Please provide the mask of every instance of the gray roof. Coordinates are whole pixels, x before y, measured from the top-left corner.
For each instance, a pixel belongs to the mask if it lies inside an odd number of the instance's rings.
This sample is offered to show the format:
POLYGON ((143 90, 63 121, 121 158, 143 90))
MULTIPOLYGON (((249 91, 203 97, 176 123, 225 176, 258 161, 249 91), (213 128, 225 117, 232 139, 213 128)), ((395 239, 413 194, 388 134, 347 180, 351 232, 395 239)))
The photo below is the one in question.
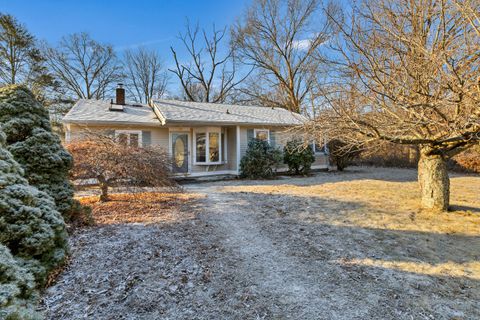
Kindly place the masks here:
POLYGON ((111 102, 99 100, 79 100, 72 108, 62 120, 67 123, 130 124, 159 125, 172 123, 193 124, 221 124, 225 125, 232 124, 277 125, 284 126, 297 125, 302 123, 306 119, 302 116, 280 108, 270 108, 264 107, 221 104, 190 102, 171 100, 155 100, 153 109, 147 105, 126 105, 123 112, 109 110, 111 102))
POLYGON ((154 106, 165 119, 166 123, 172 122, 181 123, 210 123, 233 124, 254 124, 277 125, 297 125, 305 121, 304 117, 300 115, 281 108, 271 108, 256 106, 251 106, 207 103, 179 101, 171 100, 154 100, 154 106))
POLYGON ((118 111, 110 111, 109 109, 111 105, 109 101, 97 100, 88 100, 82 99, 77 102, 65 116, 62 122, 69 123, 74 123, 85 124, 89 123, 108 124, 114 123, 125 124, 160 125, 159 121, 152 109, 152 108, 146 105, 125 105, 122 112, 118 111))

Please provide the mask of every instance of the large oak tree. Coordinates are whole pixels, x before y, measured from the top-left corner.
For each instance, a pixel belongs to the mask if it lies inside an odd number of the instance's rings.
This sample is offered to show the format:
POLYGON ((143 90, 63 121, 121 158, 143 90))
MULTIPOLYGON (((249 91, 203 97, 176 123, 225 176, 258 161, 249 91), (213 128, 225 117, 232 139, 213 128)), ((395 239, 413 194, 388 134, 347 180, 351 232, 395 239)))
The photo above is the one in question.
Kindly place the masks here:
POLYGON ((341 30, 342 37, 336 45, 336 68, 332 68, 332 77, 336 78, 338 84, 325 94, 331 110, 322 113, 311 126, 319 134, 340 138, 350 145, 377 142, 388 142, 419 147, 420 155, 418 179, 421 189, 421 201, 424 208, 446 210, 449 205, 449 179, 447 171, 446 160, 478 143, 480 136, 480 16, 480 1, 432 0, 364 0, 352 9, 352 15, 341 21, 335 17, 331 18, 341 30))

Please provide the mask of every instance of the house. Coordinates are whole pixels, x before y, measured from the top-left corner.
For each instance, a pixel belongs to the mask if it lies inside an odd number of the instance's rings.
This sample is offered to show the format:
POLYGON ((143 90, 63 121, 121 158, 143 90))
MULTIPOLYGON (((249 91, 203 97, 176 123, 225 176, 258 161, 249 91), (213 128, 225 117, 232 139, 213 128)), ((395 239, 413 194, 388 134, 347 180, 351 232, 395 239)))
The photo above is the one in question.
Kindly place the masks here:
MULTIPOLYGON (((300 115, 280 108, 189 102, 169 100, 152 100, 152 106, 126 103, 124 87, 118 86, 115 101, 89 100, 79 100, 66 115, 63 119, 66 134, 65 139, 67 143, 93 132, 114 135, 122 143, 137 146, 157 145, 165 148, 173 158, 173 171, 179 175, 192 176, 202 176, 224 174, 238 175, 240 160, 246 151, 249 139, 255 138, 267 140, 273 146, 281 149, 292 136, 290 128, 300 125, 305 118, 300 115)), ((316 155, 316 162, 312 165, 314 169, 327 168, 327 156, 320 150, 316 155)), ((278 170, 287 170, 285 166, 278 170)))

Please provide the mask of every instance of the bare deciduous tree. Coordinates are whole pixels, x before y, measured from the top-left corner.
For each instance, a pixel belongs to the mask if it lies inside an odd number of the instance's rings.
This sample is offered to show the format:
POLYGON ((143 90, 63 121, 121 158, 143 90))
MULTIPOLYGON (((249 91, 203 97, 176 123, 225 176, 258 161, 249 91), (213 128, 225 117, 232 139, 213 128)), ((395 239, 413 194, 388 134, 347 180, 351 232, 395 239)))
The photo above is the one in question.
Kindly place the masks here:
POLYGON ((144 48, 139 48, 134 51, 130 50, 126 51, 125 56, 125 61, 124 66, 126 74, 127 88, 129 94, 136 102, 145 103, 150 103, 154 97, 160 97, 165 93, 168 82, 168 76, 158 52, 154 51, 150 51, 144 48))
MULTIPOLYGON (((321 67, 321 59, 320 48, 329 38, 333 32, 329 19, 322 19, 318 0, 255 0, 243 18, 232 29, 232 41, 236 54, 242 62, 256 68, 257 72, 243 89, 246 94, 263 105, 283 107, 296 112, 301 112, 303 102, 309 98, 321 67)), ((333 15, 336 10, 335 6, 330 6, 325 9, 333 15)))
POLYGON ((79 33, 64 37, 56 48, 49 47, 45 47, 43 51, 46 58, 46 62, 52 72, 58 80, 62 82, 63 86, 67 93, 81 99, 103 99, 114 84, 121 80, 121 67, 117 62, 115 53, 111 45, 102 44, 94 40, 87 33, 79 33))
POLYGON ((462 1, 461 6, 456 0, 363 0, 358 7, 354 7, 352 16, 344 23, 334 18, 341 30, 342 36, 337 48, 343 59, 337 66, 338 85, 325 96, 332 109, 321 114, 310 128, 320 134, 338 138, 352 145, 384 141, 407 145, 418 145, 420 153, 418 178, 421 190, 422 207, 445 210, 449 207, 449 180, 446 164, 447 159, 469 148, 480 140, 480 46, 479 18, 480 6, 479 1, 462 1))
POLYGON ((186 99, 190 101, 194 101, 218 103, 224 102, 233 90, 246 76, 237 80, 237 74, 236 65, 232 51, 229 48, 226 53, 222 55, 222 43, 225 37, 226 29, 218 30, 213 26, 212 34, 209 36, 203 28, 201 31, 197 23, 193 28, 187 20, 185 34, 180 34, 179 38, 182 42, 189 55, 191 61, 186 64, 180 63, 176 52, 172 46, 171 49, 176 65, 176 69, 168 69, 177 76, 181 84, 186 99), (199 46, 199 42, 204 42, 200 45, 199 46))

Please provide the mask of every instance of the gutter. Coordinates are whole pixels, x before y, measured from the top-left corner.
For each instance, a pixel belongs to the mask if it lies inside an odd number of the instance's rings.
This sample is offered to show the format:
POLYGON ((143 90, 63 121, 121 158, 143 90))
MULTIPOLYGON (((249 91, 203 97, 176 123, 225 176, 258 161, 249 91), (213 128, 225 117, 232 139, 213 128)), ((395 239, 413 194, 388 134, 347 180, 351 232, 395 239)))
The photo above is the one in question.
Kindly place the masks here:
POLYGON ((155 122, 156 123, 148 122, 142 122, 120 121, 115 121, 93 120, 62 120, 63 125, 64 124, 76 124, 85 125, 89 124, 106 125, 135 125, 148 126, 157 127, 159 123, 155 122))

